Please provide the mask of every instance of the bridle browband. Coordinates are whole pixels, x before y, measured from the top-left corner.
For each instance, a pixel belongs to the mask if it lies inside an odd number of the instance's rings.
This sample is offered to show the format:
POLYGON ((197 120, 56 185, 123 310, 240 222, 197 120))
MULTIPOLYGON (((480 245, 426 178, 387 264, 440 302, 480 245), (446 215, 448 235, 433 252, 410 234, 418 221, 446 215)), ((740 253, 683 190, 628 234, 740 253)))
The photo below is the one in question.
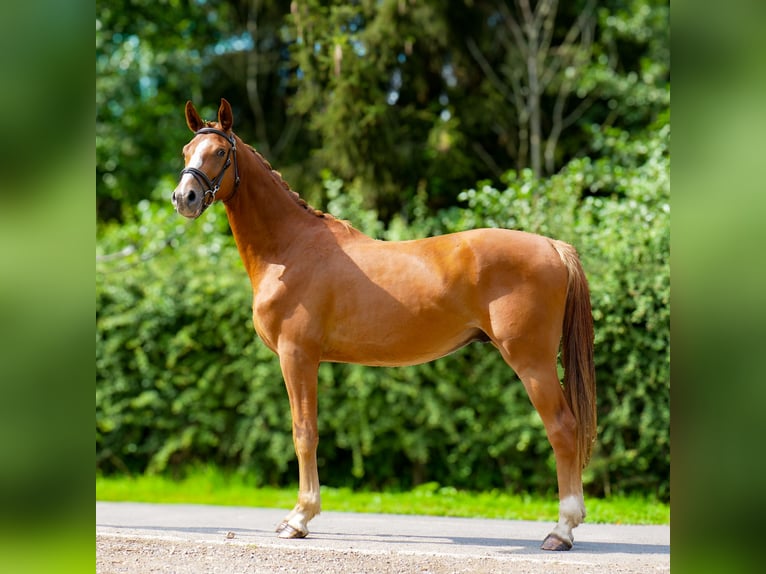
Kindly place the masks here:
POLYGON ((238 169, 236 151, 236 142, 233 134, 230 136, 223 131, 215 128, 205 127, 195 132, 195 137, 200 134, 211 133, 219 135, 227 140, 231 145, 227 154, 226 160, 222 168, 216 177, 211 181, 207 175, 202 171, 194 167, 186 167, 180 171, 181 177, 185 174, 191 174, 204 190, 203 200, 203 204, 198 217, 214 202, 221 183, 227 169, 232 163, 232 156, 234 167, 234 189, 230 195, 221 201, 228 202, 236 193, 240 180, 238 169))

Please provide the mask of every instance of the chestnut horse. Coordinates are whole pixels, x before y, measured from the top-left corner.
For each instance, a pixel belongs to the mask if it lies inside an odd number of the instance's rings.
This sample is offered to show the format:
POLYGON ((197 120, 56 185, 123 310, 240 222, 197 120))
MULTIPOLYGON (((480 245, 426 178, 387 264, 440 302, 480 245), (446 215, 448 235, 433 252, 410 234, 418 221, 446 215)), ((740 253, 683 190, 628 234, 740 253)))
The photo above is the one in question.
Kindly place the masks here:
POLYGON ((593 358, 593 326, 587 281, 575 249, 563 242, 524 232, 499 229, 480 229, 411 241, 389 242, 373 240, 347 223, 307 206, 265 159, 232 132, 233 116, 229 103, 222 98, 216 122, 203 121, 190 101, 185 106, 186 123, 195 135, 183 149, 185 166, 171 200, 177 211, 186 218, 197 218, 213 201, 222 200, 241 257, 253 287, 253 326, 262 340, 278 357, 289 397, 294 444, 299 464, 299 491, 297 504, 276 530, 281 538, 299 538, 308 535, 308 522, 320 512, 320 489, 317 467, 317 375, 320 362, 340 362, 379 366, 416 365, 442 357, 473 341, 491 342, 519 377, 542 420, 555 455, 559 493, 559 521, 541 545, 545 550, 569 550, 573 543, 572 531, 585 517, 581 473, 589 458, 596 431, 595 382, 593 358), (560 345, 565 374, 562 387, 557 374, 557 356, 560 345))

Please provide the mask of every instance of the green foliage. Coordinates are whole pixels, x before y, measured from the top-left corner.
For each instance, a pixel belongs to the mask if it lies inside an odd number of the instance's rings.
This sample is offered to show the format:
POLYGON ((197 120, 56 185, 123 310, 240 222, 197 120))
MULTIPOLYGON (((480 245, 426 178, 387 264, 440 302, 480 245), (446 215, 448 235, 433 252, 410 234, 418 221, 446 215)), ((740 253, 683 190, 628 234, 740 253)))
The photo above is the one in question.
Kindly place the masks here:
POLYGON ((148 195, 162 175, 178 173, 178 143, 189 134, 182 117, 183 103, 199 90, 188 91, 205 65, 205 56, 194 43, 213 43, 217 31, 211 16, 221 2, 183 3, 184 17, 178 17, 182 2, 175 0, 161 3, 145 0, 130 2, 100 0, 96 21, 96 117, 97 209, 103 219, 120 219, 123 205, 130 206, 148 195))
POLYGON ((96 159, 97 213, 101 220, 119 220, 141 199, 149 198, 160 181, 176 177, 181 168, 180 148, 191 136, 184 122, 183 107, 187 100, 194 100, 204 119, 213 119, 221 97, 226 97, 234 106, 238 134, 288 171, 288 163, 279 155, 286 148, 303 159, 308 155, 297 136, 297 122, 287 122, 289 55, 283 45, 290 37, 284 34, 284 17, 289 11, 289 2, 271 0, 254 3, 247 0, 208 0, 201 2, 138 0, 99 0, 96 21, 96 159))
POLYGON ((96 388, 97 466, 122 471, 160 471, 197 459, 229 463, 234 459, 245 465, 256 458, 260 481, 271 481, 285 471, 292 450, 289 416, 278 366, 268 350, 257 343, 252 324, 248 281, 231 237, 222 231, 226 217, 212 209, 198 225, 183 223, 168 207, 159 208, 145 201, 140 206, 136 222, 104 231, 98 248, 111 253, 128 244, 137 246, 137 254, 101 262, 97 270, 97 383, 96 388))
MULTIPOLYGON (((143 201, 135 219, 120 227, 102 227, 98 237, 96 380, 97 467, 103 471, 177 471, 190 462, 203 461, 252 472, 259 484, 290 484, 296 477, 288 404, 276 359, 256 338, 250 317, 251 290, 220 208, 210 209, 199 222, 184 223, 168 210, 143 201), (121 250, 135 244, 135 252, 116 258, 107 255, 121 250)), ((506 174, 504 190, 485 184, 461 194, 468 208, 453 208, 430 217, 422 199, 413 199, 409 216, 397 217, 385 228, 353 187, 346 190, 327 173, 324 186, 334 215, 350 219, 372 235, 396 239, 488 225, 524 229, 565 239, 578 247, 591 284, 596 332, 596 355, 599 401, 599 442, 585 476, 587 489, 592 493, 643 492, 669 499, 669 125, 660 121, 649 136, 630 136, 616 129, 594 132, 595 143, 610 160, 577 159, 551 178, 537 179, 528 171, 506 174)), ((404 488, 433 480, 456 488, 552 491, 556 488, 553 456, 541 422, 520 384, 492 346, 473 345, 436 362, 407 368, 376 369, 350 365, 322 365, 319 374, 319 474, 326 485, 404 488)))
POLYGON ((487 177, 497 186, 506 170, 534 169, 549 176, 583 153, 596 159, 598 151, 591 147, 589 127, 593 123, 632 132, 642 131, 669 107, 669 8, 667 0, 636 0, 598 3, 588 0, 565 3, 542 0, 535 3, 536 17, 526 27, 523 2, 496 2, 369 0, 356 2, 305 0, 211 0, 203 2, 99 0, 96 22, 96 157, 97 213, 100 220, 119 219, 141 199, 148 198, 161 180, 174 177, 180 169, 179 149, 189 136, 182 117, 185 100, 194 99, 204 118, 212 119, 221 96, 233 103, 236 132, 277 167, 302 195, 317 204, 324 202, 320 173, 326 169, 360 193, 366 208, 375 208, 386 225, 419 195, 432 211, 454 205, 459 191, 487 177), (533 41, 535 26, 541 41, 533 41))

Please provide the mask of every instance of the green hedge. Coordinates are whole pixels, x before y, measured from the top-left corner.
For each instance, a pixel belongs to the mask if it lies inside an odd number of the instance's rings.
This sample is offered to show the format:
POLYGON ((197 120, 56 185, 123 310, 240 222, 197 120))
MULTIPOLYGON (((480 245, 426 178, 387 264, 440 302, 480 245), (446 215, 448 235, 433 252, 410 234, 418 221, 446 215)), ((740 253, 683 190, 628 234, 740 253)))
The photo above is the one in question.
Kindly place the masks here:
MULTIPOLYGON (((130 224, 100 229, 97 246, 96 399, 97 468, 103 472, 180 472, 187 464, 203 461, 253 474, 259 484, 289 484, 297 479, 287 398, 276 358, 259 342, 252 328, 250 286, 225 222, 224 209, 211 209, 198 222, 181 221, 164 203, 143 202, 130 224), (131 244, 138 249, 113 255, 131 244)), ((431 218, 419 204, 410 207, 411 220, 396 219, 386 228, 356 201, 354 190, 327 179, 328 210, 383 238, 398 239, 488 225, 525 229, 567 240, 578 248, 591 284, 595 323, 599 410, 599 440, 584 480, 590 493, 645 492, 667 500, 669 491, 669 126, 664 125, 650 137, 634 141, 622 133, 594 133, 594 138, 613 158, 610 162, 577 160, 548 180, 536 180, 530 173, 508 174, 502 191, 485 184, 462 194, 468 208, 447 210, 431 218)), ((556 487, 553 456, 543 428, 520 383, 491 346, 475 344, 439 361, 415 367, 389 369, 323 364, 319 374, 320 477, 325 485, 403 488, 430 480, 461 488, 553 491, 556 487)))

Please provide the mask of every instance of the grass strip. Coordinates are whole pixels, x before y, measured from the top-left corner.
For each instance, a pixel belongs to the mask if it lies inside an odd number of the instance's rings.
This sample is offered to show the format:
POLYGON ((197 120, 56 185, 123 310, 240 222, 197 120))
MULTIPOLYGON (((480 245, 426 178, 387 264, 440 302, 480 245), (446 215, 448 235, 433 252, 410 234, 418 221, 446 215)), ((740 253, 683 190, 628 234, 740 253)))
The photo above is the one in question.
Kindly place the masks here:
MULTIPOLYGON (((557 513, 557 499, 552 495, 510 494, 502 491, 478 492, 463 491, 428 482, 410 491, 396 492, 353 491, 348 488, 322 487, 322 508, 326 511, 470 517, 527 520, 555 520, 557 513)), ((163 475, 107 476, 96 475, 96 499, 103 501, 119 501, 206 504, 290 509, 295 503, 298 488, 255 487, 249 477, 234 473, 226 473, 213 467, 190 470, 183 478, 175 479, 163 475)), ((607 498, 586 498, 587 522, 621 524, 670 524, 670 506, 650 497, 632 496, 614 496, 607 498)))

